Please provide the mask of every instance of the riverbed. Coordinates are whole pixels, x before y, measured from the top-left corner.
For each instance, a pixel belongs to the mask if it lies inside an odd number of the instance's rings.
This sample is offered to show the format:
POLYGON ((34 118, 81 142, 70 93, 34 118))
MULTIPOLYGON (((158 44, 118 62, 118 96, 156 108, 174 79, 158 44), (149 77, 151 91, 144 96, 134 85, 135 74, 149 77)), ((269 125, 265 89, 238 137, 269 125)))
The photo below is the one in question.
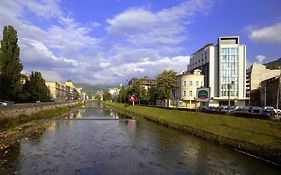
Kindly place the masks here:
POLYGON ((22 174, 26 175, 39 174, 121 174, 221 174, 281 174, 280 167, 272 164, 240 153, 228 147, 217 145, 204 140, 145 120, 141 118, 130 117, 117 112, 113 109, 101 105, 93 104, 89 104, 78 108, 64 118, 52 120, 46 120, 49 124, 48 129, 40 135, 32 138, 25 138, 8 150, 0 158, 7 161, 1 167, 0 174, 22 174))

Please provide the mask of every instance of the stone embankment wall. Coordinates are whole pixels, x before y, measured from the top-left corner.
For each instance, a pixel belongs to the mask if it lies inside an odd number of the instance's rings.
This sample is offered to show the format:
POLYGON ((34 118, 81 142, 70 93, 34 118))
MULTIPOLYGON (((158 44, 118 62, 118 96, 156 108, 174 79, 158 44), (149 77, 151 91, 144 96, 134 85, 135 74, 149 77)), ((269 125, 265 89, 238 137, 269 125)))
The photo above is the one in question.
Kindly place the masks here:
POLYGON ((62 102, 58 103, 54 102, 38 103, 30 103, 16 104, 5 106, 0 106, 0 116, 17 117, 15 116, 24 115, 29 115, 36 112, 43 110, 47 110, 52 109, 59 107, 64 107, 68 106, 75 105, 79 104, 78 100, 73 102, 62 102))

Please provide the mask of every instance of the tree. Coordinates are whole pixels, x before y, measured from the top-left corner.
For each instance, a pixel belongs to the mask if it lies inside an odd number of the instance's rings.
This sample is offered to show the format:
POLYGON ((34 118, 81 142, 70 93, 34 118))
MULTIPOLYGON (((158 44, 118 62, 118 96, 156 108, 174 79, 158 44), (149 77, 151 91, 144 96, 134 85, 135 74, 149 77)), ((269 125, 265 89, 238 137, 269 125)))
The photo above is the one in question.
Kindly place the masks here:
POLYGON ((154 86, 150 88, 147 93, 147 100, 149 104, 153 105, 157 104, 154 102, 156 102, 158 95, 157 87, 154 86))
POLYGON ((30 76, 29 80, 27 80, 23 87, 23 98, 27 98, 24 100, 32 102, 39 101, 45 102, 51 100, 49 88, 46 86, 45 81, 42 77, 41 73, 39 72, 32 72, 30 76))
POLYGON ((118 96, 118 102, 123 102, 123 103, 127 101, 127 90, 123 85, 120 89, 118 96))
POLYGON ((103 91, 103 100, 111 100, 111 95, 108 90, 109 89, 107 89, 103 91))
POLYGON ((165 99, 170 99, 171 97, 172 89, 173 91, 176 87, 176 72, 172 70, 168 71, 164 70, 161 74, 158 75, 156 79, 157 83, 157 98, 162 100, 165 99))
POLYGON ((10 100, 17 101, 22 88, 21 77, 21 72, 23 68, 19 58, 20 49, 17 43, 18 41, 17 35, 17 31, 12 27, 14 26, 5 26, 3 32, 3 39, 1 40, 0 57, 0 90, 2 93, 2 98, 5 100, 10 100))
POLYGON ((131 85, 127 88, 127 93, 126 98, 130 95, 135 95, 138 99, 139 103, 147 103, 147 92, 142 85, 142 79, 134 78, 132 81, 131 85))

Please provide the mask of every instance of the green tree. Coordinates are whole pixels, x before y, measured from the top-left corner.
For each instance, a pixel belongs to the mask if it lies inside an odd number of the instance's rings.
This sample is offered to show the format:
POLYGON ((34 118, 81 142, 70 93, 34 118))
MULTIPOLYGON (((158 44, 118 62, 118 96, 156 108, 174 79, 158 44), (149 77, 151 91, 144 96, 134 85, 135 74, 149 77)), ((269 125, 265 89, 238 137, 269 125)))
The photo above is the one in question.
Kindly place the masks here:
POLYGON ((109 89, 107 89, 103 91, 103 100, 111 100, 112 99, 111 95, 108 90, 109 89))
POLYGON ((158 92, 157 87, 154 86, 150 88, 147 93, 147 100, 149 104, 154 105, 156 104, 156 101, 158 96, 158 92))
POLYGON ((27 80, 23 87, 23 98, 26 98, 26 101, 34 102, 36 101, 40 101, 44 102, 49 101, 51 100, 49 88, 46 86, 45 81, 42 77, 41 73, 39 72, 32 72, 30 76, 29 80, 27 80))
POLYGON ((118 102, 123 102, 123 103, 127 101, 127 90, 123 85, 120 89, 118 96, 118 102))
POLYGON ((170 99, 172 91, 176 88, 176 72, 172 70, 167 71, 165 70, 160 74, 158 75, 156 79, 157 83, 157 99, 162 99, 160 100, 166 99, 170 99))
POLYGON ((94 97, 95 100, 101 100, 101 96, 99 94, 95 94, 94 97))
POLYGON ((19 56, 20 52, 20 49, 17 43, 18 41, 17 35, 17 31, 12 27, 14 26, 5 26, 3 32, 3 39, 1 40, 0 57, 0 90, 2 93, 2 98, 6 100, 10 100, 17 101, 22 88, 21 75, 20 71, 21 72, 23 68, 22 63, 21 65, 19 56))

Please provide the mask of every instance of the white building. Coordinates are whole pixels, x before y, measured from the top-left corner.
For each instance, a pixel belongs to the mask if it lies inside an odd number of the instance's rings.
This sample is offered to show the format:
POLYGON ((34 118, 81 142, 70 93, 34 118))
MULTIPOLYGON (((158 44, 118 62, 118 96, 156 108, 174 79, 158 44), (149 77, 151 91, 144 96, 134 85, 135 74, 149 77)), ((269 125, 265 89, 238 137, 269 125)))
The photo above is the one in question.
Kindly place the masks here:
POLYGON ((176 99, 179 100, 183 101, 186 105, 187 103, 186 107, 191 108, 196 108, 198 104, 196 101, 196 96, 197 88, 204 87, 204 75, 201 74, 202 71, 198 69, 196 69, 192 72, 194 73, 188 72, 183 72, 183 73, 176 76, 176 99))
POLYGON ((210 96, 211 98, 210 105, 228 105, 229 92, 230 90, 230 94, 231 104, 235 103, 237 105, 244 105, 247 99, 246 94, 246 46, 240 44, 238 36, 228 36, 226 37, 219 37, 217 45, 212 44, 208 44, 201 48, 192 55, 188 67, 188 71, 192 71, 196 69, 201 69, 203 74, 205 75, 204 81, 205 87, 210 87, 210 96))

